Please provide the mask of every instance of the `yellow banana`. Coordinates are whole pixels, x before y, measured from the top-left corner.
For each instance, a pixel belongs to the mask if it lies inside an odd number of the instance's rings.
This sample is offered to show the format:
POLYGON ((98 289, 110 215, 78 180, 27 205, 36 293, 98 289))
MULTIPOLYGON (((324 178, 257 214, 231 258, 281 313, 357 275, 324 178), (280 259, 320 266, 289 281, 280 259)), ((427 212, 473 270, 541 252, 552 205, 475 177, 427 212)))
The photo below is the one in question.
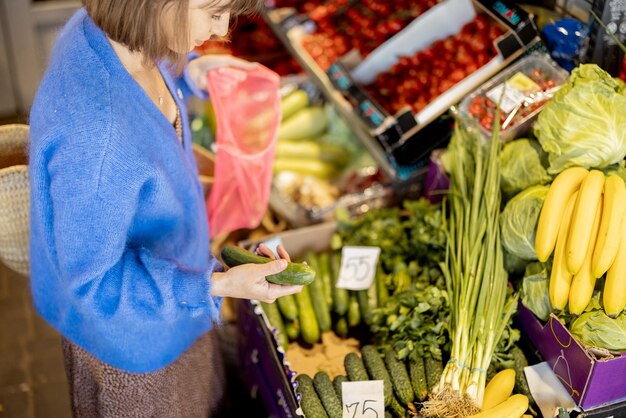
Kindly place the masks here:
POLYGON ((591 170, 581 184, 577 200, 575 205, 566 246, 566 255, 568 271, 572 274, 577 274, 580 270, 584 261, 590 241, 593 225, 593 218, 602 199, 602 194, 605 178, 604 173, 598 170, 591 170))
POLYGON ((536 236, 535 245, 536 252, 539 260, 543 262, 547 261, 554 249, 556 243, 562 216, 570 196, 579 189, 582 182, 587 177, 588 171, 581 167, 573 167, 565 170, 556 177, 551 186, 545 199, 539 218, 536 236))
POLYGON ((607 271, 603 294, 603 298, 604 308, 607 315, 613 318, 620 314, 626 305, 626 222, 623 221, 620 230, 620 242, 617 254, 613 263, 607 271))
POLYGON ((621 225, 626 205, 626 187, 622 178, 612 173, 606 180, 604 185, 603 212, 599 231, 592 259, 592 273, 595 278, 601 277, 609 268, 613 262, 617 253, 620 241, 620 237, 621 225))
POLYGON ((569 314, 580 315, 588 305, 593 295, 593 291, 595 286, 596 278, 592 273, 592 259, 600 225, 602 219, 604 219, 603 204, 601 200, 594 217, 592 231, 585 259, 579 272, 574 275, 569 294, 569 314))
POLYGON ((572 275, 568 271, 565 251, 566 249, 567 239, 574 208, 579 192, 577 192, 570 196, 563 214, 558 233, 550 280, 549 293, 551 305, 555 309, 560 310, 564 309, 567 304, 572 275))

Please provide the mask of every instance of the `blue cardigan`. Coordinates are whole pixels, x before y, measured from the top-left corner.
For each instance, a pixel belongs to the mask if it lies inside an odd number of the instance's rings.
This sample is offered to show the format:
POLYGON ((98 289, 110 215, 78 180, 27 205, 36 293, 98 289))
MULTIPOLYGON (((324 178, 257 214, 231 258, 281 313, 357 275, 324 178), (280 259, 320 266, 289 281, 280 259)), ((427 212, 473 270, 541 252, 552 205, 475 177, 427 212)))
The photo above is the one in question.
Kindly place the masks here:
POLYGON ((129 372, 151 372, 175 360, 218 319, 221 300, 210 296, 210 276, 223 267, 210 253, 208 223, 203 195, 191 146, 191 134, 183 100, 192 90, 183 78, 174 81, 164 66, 159 66, 183 119, 183 145, 179 140, 172 125, 124 68, 104 34, 81 8, 70 20, 60 35, 31 111, 30 174, 31 196, 31 281, 35 307, 42 316, 64 336, 102 361, 129 372))

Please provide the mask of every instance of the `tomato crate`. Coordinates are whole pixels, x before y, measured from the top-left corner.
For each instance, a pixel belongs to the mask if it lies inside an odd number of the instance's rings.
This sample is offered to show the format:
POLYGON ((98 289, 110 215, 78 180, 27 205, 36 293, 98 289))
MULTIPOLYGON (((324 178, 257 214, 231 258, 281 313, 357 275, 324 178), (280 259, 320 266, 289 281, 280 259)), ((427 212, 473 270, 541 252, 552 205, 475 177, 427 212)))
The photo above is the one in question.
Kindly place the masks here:
POLYGON ((568 72, 561 68, 548 56, 544 54, 532 54, 522 59, 481 86, 462 101, 459 107, 460 116, 477 124, 485 137, 491 137, 492 127, 498 104, 500 102, 500 140, 505 141, 517 138, 527 133, 546 102, 550 99, 560 86, 566 82, 569 76, 568 72))

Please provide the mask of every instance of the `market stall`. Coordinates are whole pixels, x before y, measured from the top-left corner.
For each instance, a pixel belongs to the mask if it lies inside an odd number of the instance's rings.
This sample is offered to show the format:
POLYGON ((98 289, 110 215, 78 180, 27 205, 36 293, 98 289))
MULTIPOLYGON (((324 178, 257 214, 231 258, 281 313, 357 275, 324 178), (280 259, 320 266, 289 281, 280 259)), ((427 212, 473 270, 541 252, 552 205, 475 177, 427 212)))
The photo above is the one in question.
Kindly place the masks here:
MULTIPOLYGON (((284 246, 294 261, 286 271, 268 279, 274 283, 306 285, 300 294, 279 299, 273 303, 243 302, 237 306, 240 357, 250 390, 262 399, 271 417, 411 416, 424 417, 626 416, 625 372, 626 322, 626 231, 625 227, 626 86, 617 77, 624 68, 610 71, 577 60, 571 73, 558 64, 534 18, 517 5, 498 1, 405 1, 394 9, 380 2, 330 0, 317 2, 271 2, 264 17, 268 26, 307 74, 282 80, 282 122, 279 130, 269 206, 272 216, 285 220, 286 231, 248 231, 230 236, 220 248, 225 265, 268 262, 251 253, 259 243, 284 246)), ((211 128, 211 117, 201 114, 196 124, 211 128)))

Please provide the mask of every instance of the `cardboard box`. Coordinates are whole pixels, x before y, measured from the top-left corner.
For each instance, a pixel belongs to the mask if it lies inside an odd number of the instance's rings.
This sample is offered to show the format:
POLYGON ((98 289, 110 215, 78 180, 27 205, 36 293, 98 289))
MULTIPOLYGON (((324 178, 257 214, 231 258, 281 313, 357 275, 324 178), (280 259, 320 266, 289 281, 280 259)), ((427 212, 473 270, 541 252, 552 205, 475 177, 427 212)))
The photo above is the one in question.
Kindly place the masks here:
MULTIPOLYGON (((254 301, 242 301, 239 306, 237 324, 240 336, 240 357, 242 365, 247 374, 246 382, 249 390, 262 398, 270 417, 291 418, 301 415, 296 397, 294 380, 298 369, 293 369, 283 348, 279 344, 274 336, 273 331, 259 304, 254 301)), ((277 237, 281 238, 285 248, 293 258, 298 258, 308 251, 320 252, 327 249, 336 228, 336 222, 329 222, 269 236, 262 241, 277 237)), ((239 244, 246 249, 256 246, 257 242, 245 241, 239 244)))
MULTIPOLYGON (((572 397, 583 410, 591 411, 603 406, 617 403, 626 400, 626 352, 619 357, 608 360, 598 360, 586 351, 582 344, 578 342, 556 316, 551 315, 547 323, 543 323, 528 309, 520 303, 518 317, 520 326, 545 360, 549 363, 557 376, 572 397)), ((586 415, 599 417, 605 415, 586 415)))

